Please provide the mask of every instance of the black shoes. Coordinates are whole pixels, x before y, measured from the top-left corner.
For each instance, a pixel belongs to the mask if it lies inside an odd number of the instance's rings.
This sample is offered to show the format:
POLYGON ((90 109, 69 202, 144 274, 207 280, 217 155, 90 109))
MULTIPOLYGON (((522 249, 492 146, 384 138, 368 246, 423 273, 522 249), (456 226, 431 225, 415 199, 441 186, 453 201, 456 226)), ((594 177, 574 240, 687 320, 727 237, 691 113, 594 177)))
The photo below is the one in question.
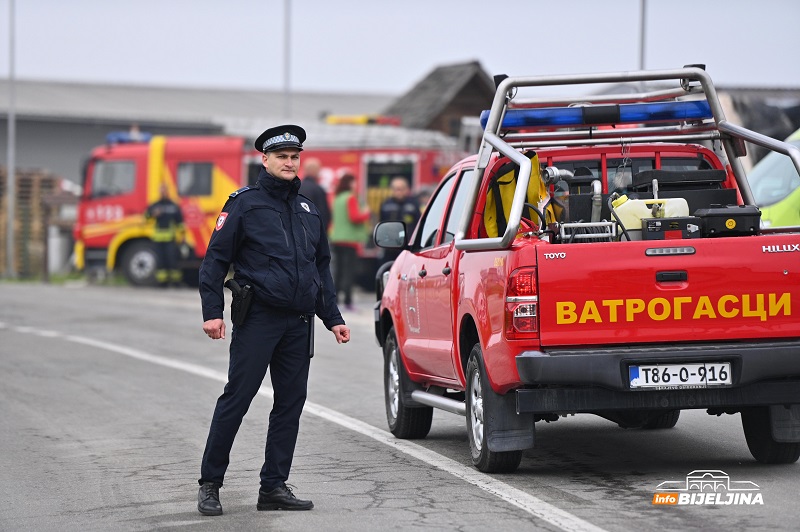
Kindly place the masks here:
MULTIPOLYGON (((260 489, 259 493, 257 508, 259 510, 311 510, 314 506, 312 501, 297 499, 290 488, 283 484, 269 492, 260 489)), ((211 516, 221 516, 223 512, 219 497, 220 484, 212 482, 206 482, 201 485, 198 494, 198 510, 202 515, 211 516)))
POLYGON ((266 510, 311 510, 314 506, 312 501, 308 500, 301 500, 296 498, 291 489, 284 484, 268 492, 260 488, 257 506, 257 510, 261 511, 266 510))
POLYGON ((218 483, 206 482, 201 485, 198 494, 198 511, 202 514, 208 516, 217 516, 223 513, 222 507, 219 498, 219 490, 220 486, 218 483))

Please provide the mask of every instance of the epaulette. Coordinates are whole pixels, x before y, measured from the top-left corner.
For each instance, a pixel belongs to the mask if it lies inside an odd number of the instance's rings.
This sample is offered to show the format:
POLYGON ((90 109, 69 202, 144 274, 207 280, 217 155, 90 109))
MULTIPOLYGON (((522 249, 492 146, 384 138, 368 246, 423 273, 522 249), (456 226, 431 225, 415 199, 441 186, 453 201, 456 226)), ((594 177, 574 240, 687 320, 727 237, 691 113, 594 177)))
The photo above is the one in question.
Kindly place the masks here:
POLYGON ((246 186, 235 191, 229 195, 229 198, 234 198, 238 196, 240 194, 244 192, 250 190, 252 190, 256 187, 246 186))

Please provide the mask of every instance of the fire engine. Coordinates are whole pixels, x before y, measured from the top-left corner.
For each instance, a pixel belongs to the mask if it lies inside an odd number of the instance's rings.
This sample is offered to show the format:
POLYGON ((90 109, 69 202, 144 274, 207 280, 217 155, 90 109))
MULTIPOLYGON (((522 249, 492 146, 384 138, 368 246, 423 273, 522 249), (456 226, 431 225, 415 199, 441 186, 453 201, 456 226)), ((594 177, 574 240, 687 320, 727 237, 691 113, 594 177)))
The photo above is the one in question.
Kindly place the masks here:
POLYGON ((669 429, 677 423, 682 409, 705 409, 709 415, 739 415, 752 457, 763 463, 795 463, 800 453, 800 227, 764 228, 740 160, 749 142, 786 154, 800 170, 800 149, 728 122, 710 76, 697 65, 671 70, 507 78, 498 84, 492 107, 482 115, 484 130, 479 152, 455 164, 442 180, 410 239, 402 222, 378 223, 373 236, 379 246, 403 250, 395 261, 382 266, 376 279, 375 331, 384 359, 385 410, 389 429, 397 438, 423 438, 429 433, 434 407, 464 416, 472 463, 483 472, 511 472, 536 442, 535 424, 579 414, 596 414, 629 429, 669 429), (528 87, 592 85, 627 82, 631 93, 552 98, 531 97, 528 87), (645 90, 643 83, 669 83, 663 88, 645 90))
MULTIPOLYGON (((261 154, 252 148, 252 139, 240 136, 153 136, 146 134, 113 133, 109 135, 107 144, 94 149, 85 167, 84 186, 74 229, 76 267, 80 270, 122 273, 134 286, 155 284, 156 255, 151 239, 153 225, 143 217, 147 206, 158 199, 161 185, 166 184, 172 198, 182 207, 185 229, 180 248, 185 283, 197 283, 198 270, 217 217, 230 193, 255 181, 261 166, 261 154)), ((396 175, 406 177, 414 190, 437 183, 446 169, 463 155, 452 139, 436 132, 411 130, 390 126, 360 125, 322 125, 309 128, 309 140, 300 160, 315 157, 322 163, 320 183, 330 194, 343 173, 352 173, 357 179, 359 195, 375 215, 379 212, 380 204, 389 194, 389 180, 396 175)), ((371 284, 376 266, 377 249, 366 243, 360 250, 361 266, 371 284)))

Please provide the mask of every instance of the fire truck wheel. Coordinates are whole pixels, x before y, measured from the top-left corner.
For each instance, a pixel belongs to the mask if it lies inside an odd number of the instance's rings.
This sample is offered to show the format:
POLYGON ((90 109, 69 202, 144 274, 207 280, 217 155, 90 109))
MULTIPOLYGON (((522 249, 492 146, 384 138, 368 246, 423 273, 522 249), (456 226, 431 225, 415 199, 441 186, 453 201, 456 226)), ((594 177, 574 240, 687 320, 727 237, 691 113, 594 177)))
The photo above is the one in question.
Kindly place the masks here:
POLYGON ((137 241, 129 245, 124 252, 120 264, 124 275, 131 284, 137 286, 154 286, 156 282, 157 253, 151 243, 147 241, 137 241))
POLYGON ((667 429, 675 427, 680 416, 680 410, 671 410, 653 417, 648 420, 643 426, 644 429, 652 430, 655 429, 667 429))
POLYGON ((470 354, 466 374, 466 420, 469 443, 473 465, 482 472, 491 473, 506 473, 515 471, 521 462, 522 450, 498 452, 491 451, 488 446, 485 421, 494 414, 488 412, 489 404, 485 399, 487 394, 493 392, 486 376, 480 344, 475 344, 470 354))
POLYGON ((400 355, 395 330, 391 328, 384 346, 384 383, 386 414, 389 428, 393 435, 402 439, 421 439, 428 435, 432 422, 433 408, 426 406, 409 406, 404 398, 405 393, 411 392, 409 388, 413 385, 405 372, 400 355))
POLYGON ((767 464, 788 464, 796 462, 800 456, 800 443, 792 442, 787 443, 775 441, 772 437, 770 407, 754 407, 742 410, 741 415, 746 442, 752 455, 757 461, 767 464))

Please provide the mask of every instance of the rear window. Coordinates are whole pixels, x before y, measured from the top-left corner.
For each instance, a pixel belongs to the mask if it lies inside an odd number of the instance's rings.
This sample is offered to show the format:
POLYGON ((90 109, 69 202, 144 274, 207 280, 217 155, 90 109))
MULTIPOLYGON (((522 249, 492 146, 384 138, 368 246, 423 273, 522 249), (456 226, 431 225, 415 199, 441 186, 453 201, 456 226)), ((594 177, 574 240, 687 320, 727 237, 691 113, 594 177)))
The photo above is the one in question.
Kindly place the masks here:
MULTIPOLYGON (((607 158, 608 186, 609 190, 625 189, 631 185, 633 175, 641 172, 655 169, 655 160, 651 158, 607 158)), ((591 193, 591 182, 596 179, 601 179, 601 160, 596 160, 570 161, 557 161, 553 163, 557 168, 572 171, 575 177, 570 180, 570 194, 576 194, 591 193)), ((701 157, 673 158, 662 157, 660 170, 681 171, 713 169, 709 162, 701 157)))

